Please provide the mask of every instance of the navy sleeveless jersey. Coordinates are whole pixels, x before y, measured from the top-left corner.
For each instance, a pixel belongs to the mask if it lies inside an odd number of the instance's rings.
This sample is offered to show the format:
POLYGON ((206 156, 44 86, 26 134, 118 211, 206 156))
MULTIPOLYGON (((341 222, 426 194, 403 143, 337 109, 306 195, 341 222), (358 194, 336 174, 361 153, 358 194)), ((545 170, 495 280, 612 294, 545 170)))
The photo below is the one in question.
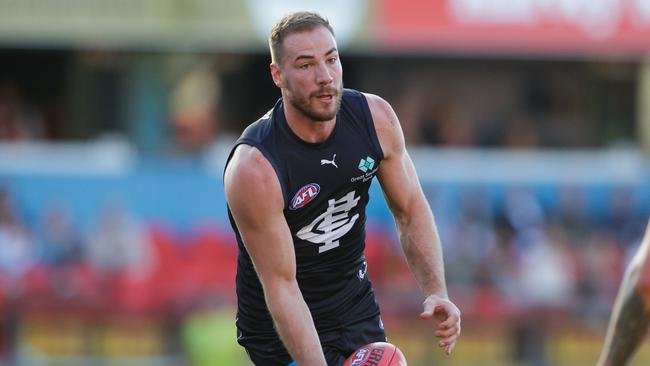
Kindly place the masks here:
MULTIPOLYGON (((358 91, 344 89, 341 105, 333 131, 326 141, 319 143, 308 143, 298 137, 287 125, 282 99, 264 116, 246 129, 235 145, 244 144, 256 147, 272 165, 278 177, 284 196, 284 215, 292 234, 297 264, 297 281, 319 332, 334 330, 352 321, 376 316, 379 312, 371 285, 366 275, 366 264, 363 252, 365 247, 365 210, 369 197, 368 190, 381 162, 383 155, 365 96, 358 91)), ((238 309, 237 322, 239 342, 246 346, 247 340, 277 337, 265 301, 261 285, 229 209, 229 217, 239 245, 237 280, 238 309)))

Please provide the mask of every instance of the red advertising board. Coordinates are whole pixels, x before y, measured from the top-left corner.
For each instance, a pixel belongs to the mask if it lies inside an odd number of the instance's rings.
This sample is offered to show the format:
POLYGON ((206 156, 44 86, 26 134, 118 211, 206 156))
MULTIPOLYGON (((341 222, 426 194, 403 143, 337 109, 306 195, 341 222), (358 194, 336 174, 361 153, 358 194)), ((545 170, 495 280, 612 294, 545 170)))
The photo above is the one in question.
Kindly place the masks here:
POLYGON ((377 0, 375 36, 381 48, 396 51, 440 52, 565 54, 570 55, 595 54, 629 56, 638 56, 650 53, 650 0, 377 0))

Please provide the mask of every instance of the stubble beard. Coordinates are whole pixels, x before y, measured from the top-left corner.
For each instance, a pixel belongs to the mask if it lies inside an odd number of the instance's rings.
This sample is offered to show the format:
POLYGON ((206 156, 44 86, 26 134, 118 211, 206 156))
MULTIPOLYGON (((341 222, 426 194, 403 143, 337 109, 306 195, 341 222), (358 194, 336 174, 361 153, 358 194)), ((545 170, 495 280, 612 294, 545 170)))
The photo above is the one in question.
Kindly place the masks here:
POLYGON ((300 97, 300 98, 289 96, 288 100, 299 112, 314 122, 326 122, 332 120, 338 112, 340 108, 342 97, 342 86, 338 88, 332 87, 328 87, 311 94, 305 98, 300 97), (311 105, 311 100, 320 94, 332 94, 335 99, 335 106, 332 111, 318 112, 311 105))

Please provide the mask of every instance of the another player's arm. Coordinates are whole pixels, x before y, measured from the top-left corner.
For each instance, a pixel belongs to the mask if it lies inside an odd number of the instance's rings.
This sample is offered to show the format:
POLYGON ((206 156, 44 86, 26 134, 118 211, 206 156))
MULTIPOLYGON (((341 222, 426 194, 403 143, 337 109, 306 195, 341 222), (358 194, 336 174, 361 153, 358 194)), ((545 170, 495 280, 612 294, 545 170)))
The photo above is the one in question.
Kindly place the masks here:
POLYGON ((378 178, 387 201, 395 220, 401 244, 410 268, 414 275, 419 286, 425 297, 424 311, 420 316, 425 319, 434 318, 443 318, 435 334, 441 339, 439 345, 444 348, 447 354, 451 352, 460 333, 460 311, 448 298, 444 275, 444 268, 441 244, 432 212, 422 190, 412 161, 405 147, 404 137, 397 117, 391 106, 384 100, 377 96, 368 94, 367 98, 384 155, 378 173, 378 178))
POLYGON ((231 211, 264 290, 265 299, 277 330, 288 351, 298 365, 326 365, 326 363, 312 317, 296 281, 296 264, 293 243, 289 228, 283 215, 284 202, 280 184, 272 167, 266 158, 256 148, 246 145, 240 145, 235 152, 225 172, 225 193, 231 211))
POLYGON ((598 365, 603 366, 613 366, 626 365, 646 335, 650 321, 650 221, 649 223, 642 244, 627 269, 620 287, 611 316, 605 341, 598 365))

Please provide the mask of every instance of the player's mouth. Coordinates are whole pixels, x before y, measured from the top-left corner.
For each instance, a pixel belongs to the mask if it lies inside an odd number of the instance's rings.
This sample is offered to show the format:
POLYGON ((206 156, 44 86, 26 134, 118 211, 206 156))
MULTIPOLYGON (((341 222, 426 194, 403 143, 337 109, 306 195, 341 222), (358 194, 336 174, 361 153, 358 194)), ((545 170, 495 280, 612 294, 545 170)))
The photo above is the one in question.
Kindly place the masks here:
POLYGON ((334 99, 334 95, 332 94, 319 94, 318 96, 317 94, 317 99, 324 102, 330 102, 334 99))
POLYGON ((316 99, 317 99, 322 102, 328 104, 334 102, 338 93, 337 92, 334 88, 327 88, 325 89, 320 91, 315 94, 316 99))
POLYGON ((328 108, 333 105, 337 102, 337 98, 339 98, 339 90, 332 86, 327 86, 320 88, 310 96, 315 99, 322 103, 328 108))

